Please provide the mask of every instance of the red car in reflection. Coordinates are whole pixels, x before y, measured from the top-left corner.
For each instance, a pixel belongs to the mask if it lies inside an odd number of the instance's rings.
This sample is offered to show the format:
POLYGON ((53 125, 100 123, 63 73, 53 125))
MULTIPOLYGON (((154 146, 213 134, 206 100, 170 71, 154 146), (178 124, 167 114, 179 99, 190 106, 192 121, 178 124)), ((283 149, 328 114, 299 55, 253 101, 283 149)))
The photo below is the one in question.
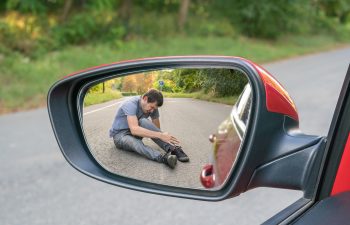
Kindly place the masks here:
POLYGON ((200 178, 202 185, 206 188, 212 188, 220 186, 224 183, 234 165, 239 152, 240 147, 248 121, 252 100, 250 84, 247 84, 235 105, 234 105, 230 116, 220 124, 215 134, 210 135, 209 140, 213 145, 213 153, 211 162, 204 166, 201 173, 200 178))

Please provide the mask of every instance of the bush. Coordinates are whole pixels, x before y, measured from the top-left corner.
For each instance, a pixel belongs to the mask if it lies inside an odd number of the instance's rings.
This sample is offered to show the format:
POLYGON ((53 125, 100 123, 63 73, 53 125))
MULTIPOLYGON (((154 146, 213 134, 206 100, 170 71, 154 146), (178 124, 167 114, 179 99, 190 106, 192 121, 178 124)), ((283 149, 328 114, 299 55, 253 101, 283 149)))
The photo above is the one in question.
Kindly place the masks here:
POLYGON ((176 19, 176 14, 162 14, 161 16, 156 12, 149 12, 146 14, 140 8, 140 11, 135 13, 143 16, 136 16, 132 18, 130 22, 129 27, 128 33, 138 36, 143 37, 159 39, 173 35, 177 34, 176 19))
MULTIPOLYGON (((167 75, 163 75, 164 85, 162 88, 162 91, 174 93, 182 92, 185 93, 191 93, 200 91, 204 91, 205 94, 209 94, 214 97, 219 97, 234 96, 239 95, 248 81, 246 75, 241 72, 237 70, 221 69, 178 69, 180 70, 175 70, 171 73, 167 75)), ((160 90, 160 86, 157 80, 152 86, 160 90)))
POLYGON ((204 69, 199 71, 200 79, 202 82, 202 87, 205 92, 211 94, 216 97, 220 97, 233 96, 239 95, 248 81, 246 75, 241 72, 237 70, 219 69, 204 69))
POLYGON ((181 69, 176 71, 172 78, 181 92, 184 92, 189 93, 201 90, 201 82, 200 78, 198 74, 198 69, 181 69))
POLYGON ((134 92, 122 92, 122 94, 121 92, 122 96, 135 96, 138 94, 134 92))
POLYGON ((32 53, 32 51, 36 49, 37 45, 36 44, 37 36, 39 35, 40 29, 39 25, 37 23, 37 18, 30 16, 24 16, 14 12, 8 13, 6 17, 0 19, 0 43, 3 47, 13 51, 16 51, 27 55, 32 53))
POLYGON ((178 87, 174 81, 169 79, 164 79, 163 82, 164 80, 164 85, 161 87, 159 84, 158 80, 153 83, 153 88, 164 91, 165 92, 175 93, 183 91, 182 90, 182 89, 178 87))
POLYGON ((216 1, 214 4, 217 10, 221 11, 225 18, 229 18, 232 24, 240 30, 244 34, 251 37, 274 39, 287 32, 295 32, 306 26, 310 25, 310 17, 315 11, 312 7, 310 2, 300 1, 302 0, 287 1, 271 0, 273 1, 263 0, 258 1, 252 0, 235 0, 231 1, 216 1))
POLYGON ((94 16, 85 14, 78 14, 73 16, 63 24, 55 26, 52 30, 52 36, 57 44, 61 45, 74 44, 79 44, 96 39, 96 37, 101 36, 101 29, 104 25, 98 20, 94 16))
POLYGON ((65 21, 61 22, 56 18, 54 25, 46 29, 49 35, 41 40, 42 44, 49 49, 57 49, 63 46, 72 45, 77 45, 82 44, 89 43, 100 40, 106 40, 110 41, 117 40, 121 40, 125 34, 124 28, 116 22, 116 17, 115 12, 110 11, 106 10, 102 11, 86 10, 88 11, 75 13, 65 21))
POLYGON ((237 35, 235 30, 234 28, 228 19, 224 18, 220 19, 209 19, 208 18, 206 22, 203 22, 202 18, 194 17, 189 19, 187 26, 186 31, 187 34, 193 36, 211 36, 224 37, 222 36, 229 37, 234 37, 237 35))
POLYGON ((84 106, 88 106, 105 102, 113 100, 120 99, 122 96, 120 92, 118 91, 108 91, 110 92, 102 93, 87 93, 84 99, 84 106))
POLYGON ((100 84, 97 84, 89 88, 88 93, 103 93, 103 83, 98 83, 100 84))

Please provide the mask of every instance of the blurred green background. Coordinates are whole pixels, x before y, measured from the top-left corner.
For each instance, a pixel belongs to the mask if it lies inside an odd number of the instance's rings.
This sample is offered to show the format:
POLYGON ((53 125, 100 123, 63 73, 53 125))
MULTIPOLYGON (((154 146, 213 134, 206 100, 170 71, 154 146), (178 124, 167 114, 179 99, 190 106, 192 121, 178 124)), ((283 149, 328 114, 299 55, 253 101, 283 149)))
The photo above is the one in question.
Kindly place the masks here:
POLYGON ((48 89, 55 81, 72 72, 89 67, 125 59, 172 55, 212 54, 240 56, 261 63, 338 47, 348 43, 350 39, 350 0, 292 0, 281 1, 277 0, 223 0, 219 1, 211 0, 41 0, 0 0, 0 113, 4 113, 44 106, 48 89))
POLYGON ((125 96, 142 95, 152 88, 162 91, 163 96, 170 98, 192 98, 216 102, 233 105, 234 104, 248 82, 246 75, 242 71, 231 69, 215 68, 197 69, 194 68, 190 69, 169 69, 150 71, 111 79, 95 85, 88 90, 84 100, 84 106, 87 106, 121 98, 125 96))

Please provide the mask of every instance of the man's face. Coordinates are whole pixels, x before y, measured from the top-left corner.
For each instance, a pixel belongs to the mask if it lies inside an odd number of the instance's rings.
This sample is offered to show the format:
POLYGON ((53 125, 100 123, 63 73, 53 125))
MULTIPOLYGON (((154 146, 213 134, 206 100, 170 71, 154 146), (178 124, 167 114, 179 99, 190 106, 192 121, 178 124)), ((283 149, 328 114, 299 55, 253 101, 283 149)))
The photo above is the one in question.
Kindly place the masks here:
POLYGON ((151 113, 158 108, 157 103, 156 101, 152 103, 149 103, 147 102, 148 100, 147 96, 144 96, 143 99, 143 104, 141 104, 142 109, 144 113, 151 113))

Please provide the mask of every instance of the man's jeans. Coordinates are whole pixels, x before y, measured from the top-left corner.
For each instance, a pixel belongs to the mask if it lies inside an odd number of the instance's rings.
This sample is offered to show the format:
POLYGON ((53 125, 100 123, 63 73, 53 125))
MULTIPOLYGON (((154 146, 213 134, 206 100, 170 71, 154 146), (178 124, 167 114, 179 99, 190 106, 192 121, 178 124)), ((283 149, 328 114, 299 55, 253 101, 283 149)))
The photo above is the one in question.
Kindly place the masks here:
MULTIPOLYGON (((136 152, 152 160, 156 161, 161 162, 162 154, 158 151, 153 149, 142 142, 142 137, 134 136, 131 133, 129 129, 125 130, 123 130, 114 135, 113 139, 115 144, 117 148, 125 150, 132 151, 136 152)), ((162 131, 152 123, 149 119, 143 118, 138 121, 140 126, 146 129, 158 132, 162 131)), ((152 138, 153 141, 161 148, 166 152, 170 150, 170 144, 163 141, 157 138, 152 138)))

